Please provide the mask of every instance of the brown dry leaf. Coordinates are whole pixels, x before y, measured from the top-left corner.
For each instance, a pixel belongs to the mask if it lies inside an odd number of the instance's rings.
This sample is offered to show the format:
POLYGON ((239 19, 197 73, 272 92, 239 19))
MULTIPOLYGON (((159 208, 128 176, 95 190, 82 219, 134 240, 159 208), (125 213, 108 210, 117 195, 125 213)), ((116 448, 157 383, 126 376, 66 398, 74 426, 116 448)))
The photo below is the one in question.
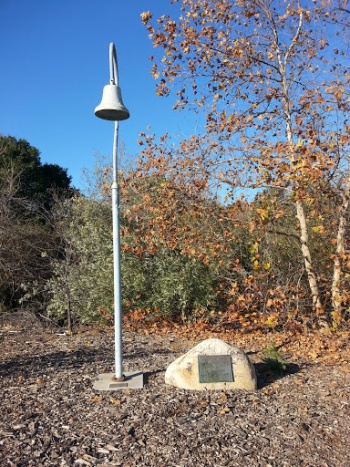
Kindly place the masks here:
POLYGON ((224 415, 228 413, 230 413, 230 408, 228 408, 227 406, 225 407, 221 410, 218 411, 218 412, 220 415, 224 415))
POLYGON ((119 399, 115 399, 117 398, 110 397, 110 402, 114 405, 119 405, 121 404, 121 400, 119 399))
POLYGON ((316 350, 311 350, 308 354, 311 359, 313 360, 317 359, 320 355, 320 353, 316 350))
POLYGON ((91 402, 93 403, 97 403, 101 401, 102 400, 102 396, 96 395, 95 396, 91 398, 91 402))
POLYGON ((18 376, 18 381, 21 382, 25 380, 25 377, 23 375, 19 375, 21 376, 18 376))
POLYGON ((39 377, 36 379, 36 384, 40 385, 43 384, 43 378, 39 377))

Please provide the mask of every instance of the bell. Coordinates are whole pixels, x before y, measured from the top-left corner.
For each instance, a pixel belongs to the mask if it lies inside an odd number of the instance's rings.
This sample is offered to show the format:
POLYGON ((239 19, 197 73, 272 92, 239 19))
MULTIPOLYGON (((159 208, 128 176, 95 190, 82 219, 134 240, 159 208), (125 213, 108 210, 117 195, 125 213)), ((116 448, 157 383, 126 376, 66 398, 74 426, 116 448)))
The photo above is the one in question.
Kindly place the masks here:
POLYGON ((122 100, 120 87, 114 84, 109 84, 104 87, 103 92, 102 100, 100 104, 96 107, 94 112, 96 116, 102 119, 114 121, 119 121, 128 119, 130 117, 130 113, 124 105, 122 100))

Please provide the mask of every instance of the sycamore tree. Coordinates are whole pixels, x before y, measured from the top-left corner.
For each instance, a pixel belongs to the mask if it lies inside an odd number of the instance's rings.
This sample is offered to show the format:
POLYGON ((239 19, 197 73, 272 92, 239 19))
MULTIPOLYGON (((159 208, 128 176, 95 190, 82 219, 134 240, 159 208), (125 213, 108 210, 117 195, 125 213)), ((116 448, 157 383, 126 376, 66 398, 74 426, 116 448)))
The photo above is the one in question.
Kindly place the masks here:
MULTIPOLYGON (((174 107, 178 110, 189 108, 205 115, 206 131, 202 137, 190 138, 181 143, 180 148, 187 155, 193 154, 208 180, 217 179, 229 187, 229 196, 237 186, 243 188, 273 189, 293 201, 299 245, 314 310, 319 317, 324 314, 324 299, 320 286, 320 273, 316 267, 310 243, 310 234, 321 234, 328 228, 323 224, 322 215, 314 209, 320 193, 331 193, 337 183, 338 203, 336 210, 338 230, 332 240, 334 268, 332 287, 332 303, 338 315, 344 300, 341 287, 347 248, 346 241, 348 206, 349 202, 348 152, 350 128, 348 121, 349 99, 349 81, 346 30, 342 15, 347 14, 345 5, 329 0, 320 1, 228 0, 172 0, 171 4, 179 3, 181 12, 178 17, 164 16, 154 20, 150 11, 141 15, 156 49, 151 73, 158 80, 157 94, 163 97, 175 93, 177 97, 174 107), (319 225, 309 226, 310 217, 319 219, 319 225), (201 146, 201 156, 195 149, 201 146)), ((144 145, 143 156, 154 168, 164 152, 161 145, 145 134, 140 144, 144 145)), ((268 205, 259 207, 260 226, 270 222, 271 211, 268 205)), ((178 167, 170 163, 166 168, 167 173, 178 172, 178 167)))

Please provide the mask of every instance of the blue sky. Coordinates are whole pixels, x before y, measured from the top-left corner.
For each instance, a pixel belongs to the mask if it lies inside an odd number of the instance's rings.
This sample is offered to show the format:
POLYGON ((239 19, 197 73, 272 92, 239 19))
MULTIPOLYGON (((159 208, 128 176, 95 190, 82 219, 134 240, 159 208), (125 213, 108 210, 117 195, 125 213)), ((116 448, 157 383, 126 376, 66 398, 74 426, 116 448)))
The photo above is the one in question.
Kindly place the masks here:
POLYGON ((0 67, 0 133, 24 139, 40 150, 42 163, 56 163, 67 169, 73 180, 73 185, 79 188, 82 182, 81 169, 92 167, 95 153, 108 155, 112 153, 113 123, 101 120, 94 116, 94 109, 101 101, 103 86, 109 83, 109 43, 114 42, 117 50, 119 77, 123 100, 131 115, 130 119, 120 123, 120 141, 124 142, 128 155, 137 156, 139 149, 137 142, 139 133, 151 126, 151 133, 162 134, 166 132, 177 138, 195 131, 196 121, 193 115, 172 111, 173 98, 158 98, 155 93, 155 83, 150 74, 151 64, 148 58, 155 53, 147 31, 141 22, 140 13, 150 10, 155 16, 176 11, 167 0, 0 0, 0 16, 1 20, 0 37, 1 62, 0 67))

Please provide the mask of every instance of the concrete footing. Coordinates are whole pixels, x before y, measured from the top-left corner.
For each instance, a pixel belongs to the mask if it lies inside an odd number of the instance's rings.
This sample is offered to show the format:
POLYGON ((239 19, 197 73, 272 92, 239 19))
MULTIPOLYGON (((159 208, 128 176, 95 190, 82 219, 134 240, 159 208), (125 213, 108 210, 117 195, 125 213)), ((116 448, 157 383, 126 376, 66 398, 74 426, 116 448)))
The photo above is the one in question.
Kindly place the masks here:
POLYGON ((143 388, 143 373, 140 371, 134 371, 132 372, 124 372, 125 379, 122 381, 115 381, 115 373, 109 373, 99 374, 93 386, 93 389, 99 391, 112 391, 130 389, 139 389, 143 388))

